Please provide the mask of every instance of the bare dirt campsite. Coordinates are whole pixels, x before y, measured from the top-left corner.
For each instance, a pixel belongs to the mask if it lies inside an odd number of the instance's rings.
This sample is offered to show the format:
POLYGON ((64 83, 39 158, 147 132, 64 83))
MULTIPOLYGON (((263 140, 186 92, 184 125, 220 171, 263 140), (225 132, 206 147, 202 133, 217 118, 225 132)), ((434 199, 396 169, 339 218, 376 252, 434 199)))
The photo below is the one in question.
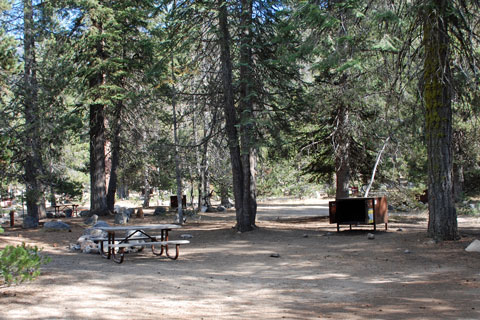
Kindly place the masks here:
MULTIPOLYGON (((71 232, 46 232, 40 229, 5 228, 5 233, 0 235, 0 246, 25 243, 43 248, 43 252, 51 257, 51 262, 42 268, 42 275, 34 282, 0 288, 0 319, 10 320, 29 319, 480 319, 480 253, 466 253, 465 249, 474 239, 480 239, 480 219, 476 217, 459 217, 459 229, 462 237, 459 241, 435 243, 426 237, 426 214, 390 214, 388 232, 379 227, 374 239, 366 238, 372 227, 365 226, 348 230, 347 226, 338 233, 325 216, 326 202, 322 202, 266 203, 259 206, 258 229, 242 234, 233 231, 234 211, 200 214, 199 218, 188 220, 182 229, 172 231, 171 238, 177 238, 184 234, 192 235, 191 243, 181 247, 179 259, 175 261, 154 256, 151 252, 129 253, 122 264, 117 264, 96 254, 86 254, 70 250, 68 246, 76 241, 86 227, 81 218, 62 219, 71 225, 71 232)), ((147 209, 144 220, 132 219, 129 224, 172 222, 172 216, 161 218, 153 216, 147 209)), ((113 225, 113 217, 104 220, 113 225)))

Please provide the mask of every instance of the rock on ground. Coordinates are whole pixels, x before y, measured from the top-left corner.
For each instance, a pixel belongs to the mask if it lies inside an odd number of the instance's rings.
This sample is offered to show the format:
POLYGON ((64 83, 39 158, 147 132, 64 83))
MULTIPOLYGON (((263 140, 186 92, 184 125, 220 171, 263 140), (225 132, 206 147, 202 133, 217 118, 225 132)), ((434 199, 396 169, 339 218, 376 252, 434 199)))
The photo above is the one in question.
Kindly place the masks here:
POLYGON ((71 229, 70 225, 67 224, 61 221, 49 221, 44 224, 43 228, 48 231, 62 231, 69 230, 71 229))
POLYGON ((468 252, 480 252, 480 240, 474 240, 465 250, 468 252))
POLYGON ((23 228, 27 229, 34 228, 38 227, 38 220, 30 216, 26 216, 23 221, 23 228))

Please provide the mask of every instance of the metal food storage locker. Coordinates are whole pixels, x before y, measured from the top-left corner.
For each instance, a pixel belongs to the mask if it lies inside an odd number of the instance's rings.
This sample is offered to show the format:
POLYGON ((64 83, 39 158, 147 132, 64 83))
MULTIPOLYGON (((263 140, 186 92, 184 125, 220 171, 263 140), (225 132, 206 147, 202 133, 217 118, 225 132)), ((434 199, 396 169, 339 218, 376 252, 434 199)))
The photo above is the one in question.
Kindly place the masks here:
POLYGON ((385 231, 388 227, 388 206, 386 197, 368 197, 366 198, 341 198, 329 202, 329 215, 330 223, 337 223, 337 231, 338 233, 341 224, 350 225, 350 231, 353 225, 373 225, 375 232, 376 230, 376 224, 383 223, 385 224, 385 231))

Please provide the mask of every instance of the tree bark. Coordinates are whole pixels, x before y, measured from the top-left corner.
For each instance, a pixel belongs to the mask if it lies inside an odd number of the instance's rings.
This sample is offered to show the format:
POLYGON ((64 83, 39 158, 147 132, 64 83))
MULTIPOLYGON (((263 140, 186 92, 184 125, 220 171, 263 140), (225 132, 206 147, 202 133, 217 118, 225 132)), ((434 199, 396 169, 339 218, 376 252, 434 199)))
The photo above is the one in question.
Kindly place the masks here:
POLYGON ((236 128, 237 120, 234 102, 234 94, 232 82, 232 65, 229 42, 230 36, 228 26, 228 21, 227 2, 221 0, 217 0, 219 24, 219 39, 222 80, 224 99, 224 108, 227 138, 228 142, 232 169, 236 216, 237 223, 236 227, 238 231, 243 232, 252 230, 248 215, 245 213, 243 203, 244 181, 241 155, 238 137, 238 133, 236 128))
POLYGON ((206 112, 204 119, 204 135, 203 139, 204 141, 201 165, 201 179, 202 205, 209 207, 211 206, 210 178, 209 157, 209 153, 208 142, 206 141, 206 137, 208 130, 208 112, 206 112))
POLYGON ((255 225, 257 204, 256 199, 255 167, 256 162, 255 155, 255 135, 254 124, 253 101, 253 80, 252 71, 253 67, 252 54, 252 19, 253 9, 251 0, 241 0, 242 9, 240 22, 241 28, 240 37, 241 35, 240 54, 240 84, 239 88, 240 98, 239 107, 240 119, 241 155, 243 174, 243 203, 245 224, 255 225))
POLYGON ((150 191, 149 174, 148 164, 144 164, 144 197, 143 208, 148 208, 150 205, 149 200, 150 202, 150 191))
MULTIPOLYGON (((109 212, 107 208, 106 191, 105 156, 105 105, 93 102, 90 106, 90 175, 91 191, 90 210, 98 215, 108 215, 109 212)), ((93 74, 89 80, 89 87, 93 92, 105 83, 105 75, 102 70, 93 74)), ((106 57, 104 49, 104 41, 101 39, 97 41, 95 48, 95 57, 103 61, 106 57)), ((102 23, 92 18, 92 27, 98 35, 103 33, 103 28, 102 23)), ((99 99, 98 95, 94 93, 94 100, 99 99)))
POLYGON ((120 199, 127 199, 129 196, 128 186, 124 178, 121 181, 120 185, 118 187, 118 195, 120 199))
POLYGON ((450 68, 449 63, 448 8, 448 0, 437 0, 429 2, 425 9, 423 32, 423 43, 425 50, 424 73, 424 92, 426 132, 428 159, 429 213, 428 232, 429 236, 437 240, 454 240, 458 238, 457 216, 453 196, 452 168, 453 164, 452 149, 452 114, 451 101, 452 97, 450 68))
POLYGON ((454 163, 453 167, 454 185, 453 183, 454 194, 454 198, 455 202, 461 201, 463 196, 464 184, 464 166, 460 159, 460 162, 457 164, 454 163))
POLYGON ((249 153, 250 173, 249 171, 250 177, 250 186, 249 193, 250 197, 249 208, 250 212, 249 216, 250 220, 250 225, 255 226, 256 222, 257 204, 257 185, 256 181, 257 173, 256 169, 257 167, 257 155, 256 148, 252 148, 249 153))
MULTIPOLYGON (((174 154, 175 170, 177 189, 177 201, 178 205, 177 210, 177 220, 179 224, 183 224, 183 213, 182 180, 180 164, 179 144, 178 131, 178 127, 176 109, 176 89, 174 84, 172 88, 172 106, 173 120, 174 142, 174 154)), ((173 83, 175 83, 174 63, 172 54, 171 59, 171 74, 173 83)))
POLYGON ((25 145, 26 149, 25 172, 26 195, 27 215, 32 219, 34 227, 38 226, 39 219, 45 216, 44 204, 42 207, 42 201, 44 201, 43 190, 41 179, 43 168, 41 152, 41 141, 40 130, 41 124, 39 120, 40 114, 40 109, 38 103, 38 85, 36 75, 35 40, 35 35, 32 0, 24 0, 24 104, 25 126, 25 145))
POLYGON ((338 110, 336 130, 334 136, 335 163, 336 177, 336 198, 349 198, 350 167, 350 159, 349 154, 350 144, 349 121, 349 115, 348 108, 345 104, 341 103, 338 110))
POLYGON ((226 208, 230 208, 232 205, 229 200, 228 193, 228 189, 226 185, 222 183, 219 187, 219 193, 221 201, 221 206, 222 206, 226 208))
MULTIPOLYGON (((201 180, 202 172, 202 161, 200 155, 200 147, 202 146, 197 146, 198 142, 197 118, 196 109, 197 111, 196 97, 194 97, 194 110, 192 114, 192 125, 193 133, 194 145, 196 145, 195 152, 196 163, 197 177, 197 188, 198 196, 197 200, 198 202, 198 206, 197 211, 200 212, 202 204, 201 202, 202 198, 202 178, 201 180)), ((194 182, 192 180, 192 195, 193 193, 194 185, 193 187, 194 182)), ((192 207, 193 205, 193 195, 192 197, 192 207)))
POLYGON ((107 208, 106 195, 105 157, 105 142, 104 107, 102 104, 92 104, 90 107, 90 166, 91 188, 91 193, 90 210, 98 215, 104 215, 108 214, 107 208))
POLYGON ((111 168, 107 194, 107 207, 112 213, 114 210, 115 201, 115 197, 117 190, 117 186, 118 178, 117 171, 120 159, 120 144, 121 122, 121 112, 123 107, 121 103, 118 103, 116 107, 113 124, 113 140, 111 154, 111 168))
POLYGON ((453 190, 455 203, 461 201, 464 195, 464 170, 465 162, 464 157, 463 144, 467 143, 463 130, 457 130, 453 132, 452 141, 454 158, 453 161, 453 190))

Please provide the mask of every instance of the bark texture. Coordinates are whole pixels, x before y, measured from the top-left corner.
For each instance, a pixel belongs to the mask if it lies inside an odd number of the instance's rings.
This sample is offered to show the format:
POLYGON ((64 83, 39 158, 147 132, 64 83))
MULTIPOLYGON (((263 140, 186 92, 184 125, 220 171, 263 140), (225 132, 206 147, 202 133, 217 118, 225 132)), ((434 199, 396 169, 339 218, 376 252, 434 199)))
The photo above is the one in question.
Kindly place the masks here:
POLYGON ((254 83, 253 75, 252 44, 252 22, 253 9, 251 0, 241 0, 242 11, 240 24, 241 28, 240 63, 240 83, 239 92, 240 96, 239 109, 240 114, 241 156, 243 175, 243 194, 244 224, 253 226, 255 225, 257 204, 256 201, 256 182, 255 165, 256 165, 254 115, 253 106, 254 102, 253 81, 254 83))
POLYGON ((106 187, 105 162, 105 141, 104 106, 100 104, 92 104, 90 107, 90 167, 91 191, 90 210, 98 215, 107 215, 106 187))
POLYGON ((110 177, 108 187, 107 196, 107 206, 108 210, 112 212, 114 211, 115 197, 117 190, 118 176, 117 171, 120 159, 120 151, 121 143, 120 145, 121 123, 121 111, 123 106, 119 103, 116 107, 113 124, 113 140, 111 148, 111 164, 110 177))
POLYGON ((426 111, 426 133, 428 156, 429 215, 428 232, 429 236, 438 240, 453 240, 458 239, 457 217, 453 196, 452 153, 452 114, 451 101, 452 97, 450 68, 449 63, 448 9, 448 0, 437 0, 429 2, 425 8, 424 27, 424 46, 425 50, 424 73, 424 99, 426 111))
POLYGON ((234 101, 234 93, 232 81, 232 63, 230 54, 228 21, 227 2, 219 0, 217 2, 219 16, 219 39, 223 90, 224 96, 224 109, 226 125, 226 130, 233 176, 233 185, 237 224, 236 228, 241 232, 253 230, 249 218, 245 213, 243 204, 244 192, 243 170, 237 128, 237 119, 234 101))
MULTIPOLYGON (((183 224, 183 194, 182 180, 181 169, 181 162, 179 150, 178 125, 177 121, 176 104, 176 90, 175 86, 172 86, 172 95, 171 99, 172 103, 173 123, 174 143, 175 143, 174 152, 175 172, 177 189, 177 201, 178 205, 177 210, 177 220, 179 224, 183 224)), ((171 60, 171 75, 174 83, 175 82, 174 63, 174 59, 172 55, 171 60)))
POLYGON ((43 169, 41 153, 40 116, 40 109, 38 103, 38 87, 36 75, 35 36, 32 0, 25 0, 24 5, 24 104, 25 128, 25 173, 26 195, 27 214, 35 223, 31 226, 37 226, 39 219, 45 216, 44 203, 43 188, 41 180, 43 169))
MULTIPOLYGON (((90 129, 90 175, 91 189, 90 210, 98 215, 108 215, 106 195, 105 152, 105 106, 101 103, 94 103, 90 104, 90 119, 89 123, 90 129)), ((101 85, 105 84, 105 75, 103 71, 99 70, 93 73, 89 79, 89 87, 92 91, 94 100, 100 99, 98 89, 101 85)), ((96 59, 104 60, 106 56, 104 49, 104 43, 102 39, 96 41, 95 50, 96 59)), ((95 33, 103 34, 103 27, 102 23, 92 18, 92 28, 95 29, 95 33)))
POLYGON ((350 151, 349 113, 348 111, 348 107, 342 103, 339 107, 336 122, 336 128, 334 136, 335 163, 336 181, 336 198, 349 198, 350 165, 350 159, 349 155, 350 151))

